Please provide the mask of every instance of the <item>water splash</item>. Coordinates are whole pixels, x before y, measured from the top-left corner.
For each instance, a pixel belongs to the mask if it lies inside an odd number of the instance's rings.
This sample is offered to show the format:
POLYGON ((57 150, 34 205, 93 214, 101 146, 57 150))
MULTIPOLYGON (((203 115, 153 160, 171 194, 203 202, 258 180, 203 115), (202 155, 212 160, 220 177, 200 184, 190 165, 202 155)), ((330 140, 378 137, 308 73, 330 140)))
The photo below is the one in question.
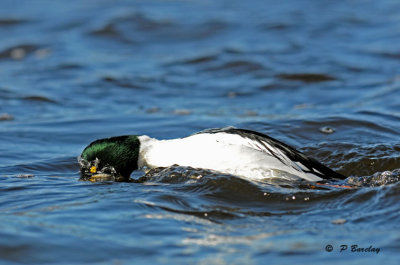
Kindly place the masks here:
POLYGON ((375 187, 388 185, 396 183, 400 181, 400 169, 396 169, 392 171, 377 172, 370 176, 359 176, 361 177, 353 176, 347 178, 347 183, 358 186, 363 187, 375 187))

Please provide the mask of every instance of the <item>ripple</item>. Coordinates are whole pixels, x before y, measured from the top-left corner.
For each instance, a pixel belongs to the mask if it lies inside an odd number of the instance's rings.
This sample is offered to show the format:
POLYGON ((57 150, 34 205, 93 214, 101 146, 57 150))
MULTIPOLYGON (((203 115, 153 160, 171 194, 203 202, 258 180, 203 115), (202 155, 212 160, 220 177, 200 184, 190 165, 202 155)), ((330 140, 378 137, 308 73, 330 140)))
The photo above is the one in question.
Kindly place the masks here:
POLYGON ((35 163, 27 164, 23 164, 10 166, 0 167, 1 173, 6 173, 15 175, 34 174, 38 173, 42 175, 55 174, 71 173, 72 170, 78 172, 79 168, 77 162, 76 157, 59 157, 43 161, 39 161, 35 163))
POLYGON ((27 55, 31 54, 40 48, 39 46, 32 44, 23 44, 15 46, 6 49, 2 51, 0 51, 0 59, 12 59, 17 60, 24 59, 27 55))
POLYGON ((215 61, 218 59, 218 55, 201 55, 203 56, 199 56, 183 60, 182 62, 178 62, 177 64, 184 64, 193 65, 206 63, 210 62, 215 61))
POLYGON ((29 21, 24 19, 10 18, 3 18, 1 19, 0 20, 0 27, 8 27, 23 24, 29 22, 29 21))
POLYGON ((302 180, 294 181, 278 178, 267 178, 260 181, 255 181, 238 177, 233 175, 223 174, 211 170, 191 168, 191 167, 172 166, 165 168, 156 168, 148 170, 144 176, 140 178, 140 182, 149 183, 180 184, 177 189, 197 193, 209 193, 231 201, 250 201, 254 202, 258 200, 265 201, 266 195, 270 200, 277 194, 276 200, 286 200, 288 194, 297 193, 312 192, 320 190, 337 190, 334 186, 325 185, 319 186, 313 182, 309 182, 302 180))
POLYGON ((397 169, 399 166, 399 156, 400 146, 389 146, 381 144, 382 145, 375 145, 367 147, 362 147, 354 146, 341 156, 341 160, 346 162, 343 166, 343 170, 348 172, 352 175, 360 176, 365 175, 369 176, 370 175, 375 174, 375 172, 385 171, 397 169))
MULTIPOLYGON (((306 125, 310 125, 317 128, 320 127, 328 127, 335 128, 335 131, 340 131, 344 134, 344 131, 352 130, 357 131, 361 133, 363 132, 368 133, 372 135, 381 135, 385 134, 392 138, 399 133, 391 127, 386 126, 375 119, 371 119, 369 118, 363 119, 359 115, 357 118, 353 117, 340 116, 338 117, 326 117, 323 119, 310 120, 301 122, 306 125)), ((378 113, 375 113, 376 116, 382 116, 378 113)))
POLYGON ((331 81, 337 80, 336 78, 326 74, 310 73, 296 73, 294 74, 278 74, 277 77, 281 79, 293 81, 301 81, 307 83, 315 83, 331 81))
POLYGON ((399 203, 400 193, 399 170, 399 51, 396 47, 399 37, 398 3, 394 1, 314 1, 305 8, 303 1, 275 2, 272 7, 264 1, 107 1, 45 1, 47 5, 33 5, 29 0, 1 1, 0 32, 3 42, 0 48, 1 79, 0 90, 0 112, 13 116, 15 121, 0 121, 0 164, 2 230, 0 252, 9 263, 79 264, 84 263, 125 264, 146 262, 154 264, 221 263, 281 263, 283 254, 288 262, 305 264, 314 258, 332 263, 332 259, 323 249, 325 244, 346 244, 351 241, 361 246, 376 245, 387 255, 364 256, 347 254, 341 258, 354 265, 364 259, 368 264, 398 260, 399 203), (132 183, 99 177, 98 182, 79 181, 79 170, 76 158, 86 144, 96 138, 124 134, 145 134, 162 139, 182 137, 202 129, 232 125, 270 133, 277 138, 298 147, 325 164, 350 177, 341 182, 313 183, 273 179, 255 181, 198 169, 175 167, 134 172, 132 183))
POLYGON ((10 121, 14 120, 14 116, 10 115, 12 114, 4 113, 0 113, 0 121, 10 121))
POLYGON ((22 98, 25 100, 36 102, 52 103, 56 103, 58 102, 45 96, 33 95, 31 96, 26 96, 22 98))
POLYGON ((206 71, 215 72, 221 71, 228 72, 232 74, 239 74, 253 72, 263 70, 265 69, 263 65, 259 63, 247 60, 231 60, 233 61, 226 62, 216 66, 209 67, 205 69, 206 71))
POLYGON ((104 76, 101 80, 109 84, 118 86, 119 87, 124 88, 139 89, 143 89, 144 87, 140 85, 134 83, 133 81, 126 78, 117 78, 109 76, 104 76))
POLYGON ((372 187, 383 186, 392 184, 400 182, 400 169, 396 169, 392 171, 377 172, 371 176, 353 177, 349 177, 347 180, 348 183, 353 185, 362 186, 372 187))
POLYGON ((133 40, 126 37, 119 31, 114 23, 111 23, 104 26, 94 30, 90 32, 90 35, 97 37, 100 37, 107 38, 120 41, 126 43, 130 44, 134 44, 137 42, 133 40))
MULTIPOLYGON (((252 181, 234 176, 222 174, 208 170, 185 167, 173 166, 166 168, 157 168, 149 170, 146 174, 135 181, 136 185, 143 185, 145 192, 152 195, 146 197, 146 205, 169 212, 189 215, 219 223, 228 220, 233 220, 251 217, 269 217, 298 216, 309 212, 318 211, 323 204, 328 208, 340 208, 344 200, 364 193, 354 189, 344 188, 350 184, 344 181, 335 183, 338 185, 312 183, 304 181, 290 181, 279 179, 268 179, 261 181, 252 181)), ((333 219, 329 218, 328 223, 333 219)))
POLYGON ((136 13, 129 15, 120 17, 112 18, 108 23, 101 27, 90 32, 91 35, 109 38, 119 40, 126 42, 135 43, 137 42, 139 36, 131 36, 135 32, 141 32, 140 38, 144 38, 143 33, 150 34, 162 34, 162 31, 169 30, 173 25, 172 21, 164 20, 159 20, 150 18, 144 14, 140 13, 136 13))
POLYGON ((169 18, 155 18, 143 13, 136 13, 119 17, 114 17, 102 26, 89 32, 89 35, 117 40, 124 42, 135 44, 146 42, 151 42, 155 45, 157 40, 161 42, 198 40, 211 37, 228 27, 228 23, 217 20, 210 20, 203 22, 193 24, 189 23, 179 23, 169 18))

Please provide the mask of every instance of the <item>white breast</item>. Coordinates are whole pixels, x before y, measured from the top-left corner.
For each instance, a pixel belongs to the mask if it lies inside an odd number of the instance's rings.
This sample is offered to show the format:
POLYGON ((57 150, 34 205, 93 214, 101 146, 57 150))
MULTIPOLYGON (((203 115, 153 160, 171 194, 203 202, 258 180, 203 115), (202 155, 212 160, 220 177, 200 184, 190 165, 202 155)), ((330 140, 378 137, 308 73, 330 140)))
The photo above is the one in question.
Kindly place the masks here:
MULTIPOLYGON (((221 133, 204 134, 197 134, 184 138, 169 140, 157 140, 144 135, 139 137, 141 144, 139 162, 139 167, 147 166, 151 168, 158 167, 167 167, 176 164, 182 166, 188 166, 196 168, 204 168, 252 179, 259 179, 271 177, 283 177, 290 178, 297 176, 312 181, 322 180, 318 176, 298 170, 302 166, 289 161, 282 162, 263 148, 257 145, 257 143, 248 139, 235 134, 221 133)), ((273 151, 280 155, 281 160, 288 159, 281 151, 271 147, 273 151)))

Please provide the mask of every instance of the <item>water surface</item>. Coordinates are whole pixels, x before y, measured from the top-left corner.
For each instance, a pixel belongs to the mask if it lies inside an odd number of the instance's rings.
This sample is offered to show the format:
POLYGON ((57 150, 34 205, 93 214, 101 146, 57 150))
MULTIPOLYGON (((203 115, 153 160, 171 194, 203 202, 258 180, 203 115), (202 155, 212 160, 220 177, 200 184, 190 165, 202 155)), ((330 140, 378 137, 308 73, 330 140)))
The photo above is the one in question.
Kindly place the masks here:
MULTIPOLYGON (((304 264, 315 263, 334 264, 344 261, 348 264, 398 264, 400 249, 399 216, 400 134, 400 53, 396 43, 400 43, 400 4, 395 0, 367 1, 231 1, 47 1, 3 0, 0 5, 0 213, 0 263, 5 264, 266 264, 304 264), (95 139, 124 134, 144 134, 163 139, 182 137, 203 129, 228 125, 260 131, 289 144, 349 177, 344 184, 355 185, 356 189, 315 186, 310 184, 273 181, 252 182, 232 176, 188 168, 175 167, 148 172, 146 183, 96 182, 79 181, 77 157, 85 146, 95 139), (352 245, 367 249, 380 248, 379 252, 351 252, 352 245), (325 250, 327 245, 333 245, 332 253, 325 250), (348 249, 340 252, 340 245, 348 245, 348 249)), ((143 177, 145 172, 133 172, 133 178, 143 177)))

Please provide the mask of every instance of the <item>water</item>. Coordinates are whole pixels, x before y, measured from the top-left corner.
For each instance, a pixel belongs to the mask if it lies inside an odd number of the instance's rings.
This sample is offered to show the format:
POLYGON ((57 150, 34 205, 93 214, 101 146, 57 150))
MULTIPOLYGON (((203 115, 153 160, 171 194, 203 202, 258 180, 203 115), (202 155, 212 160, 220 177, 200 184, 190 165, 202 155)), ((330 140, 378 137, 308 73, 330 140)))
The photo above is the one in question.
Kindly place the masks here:
MULTIPOLYGON (((0 264, 267 264, 345 263, 350 264, 397 264, 400 258, 399 205, 400 51, 400 21, 398 1, 208 1, 27 1, 3 0, 0 4, 0 223, 0 264), (252 182, 230 176, 178 167, 149 171, 146 183, 95 182, 79 181, 77 157, 85 146, 93 140, 114 135, 143 134, 165 139, 185 136, 203 129, 229 125, 260 131, 289 144, 349 177, 344 184, 360 187, 351 189, 272 181, 252 182), (375 248, 375 252, 351 252, 353 244, 361 248, 375 248), (340 245, 347 245, 348 249, 340 252, 340 245), (332 245, 333 251, 325 251, 327 245, 332 245)), ((131 177, 140 179, 145 173, 138 171, 131 177)))

